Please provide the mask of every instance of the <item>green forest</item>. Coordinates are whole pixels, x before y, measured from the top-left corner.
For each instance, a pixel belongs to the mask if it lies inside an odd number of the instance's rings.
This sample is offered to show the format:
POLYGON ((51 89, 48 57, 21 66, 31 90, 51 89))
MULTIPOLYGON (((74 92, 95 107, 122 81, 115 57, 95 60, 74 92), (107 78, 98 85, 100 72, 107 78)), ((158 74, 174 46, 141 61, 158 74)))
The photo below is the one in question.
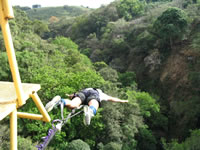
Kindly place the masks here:
MULTIPOLYGON (((200 0, 116 0, 110 4, 96 9, 69 6, 57 7, 34 8, 15 6, 14 11, 15 18, 9 21, 21 79, 23 83, 35 83, 40 84, 41 88, 38 93, 44 105, 57 95, 66 98, 66 93, 70 94, 88 87, 100 88, 106 93, 113 96, 129 100, 129 103, 121 103, 103 102, 96 116, 92 118, 91 125, 85 126, 83 122, 83 115, 78 115, 69 120, 55 136, 48 146, 46 150, 200 150, 200 33, 200 0)), ((51 123, 18 118, 18 150, 35 150, 37 145, 41 142, 41 138, 47 135, 48 129, 51 128, 51 123)), ((12 79, 2 33, 0 33, 0 81, 12 81, 12 79)), ((9 139, 9 116, 0 122, 0 150, 8 150, 10 146, 9 139)), ((31 98, 19 111, 34 113, 40 113, 31 98)), ((55 108, 49 114, 52 120, 60 118, 60 108, 55 108)), ((65 117, 70 113, 71 109, 64 109, 65 117)))

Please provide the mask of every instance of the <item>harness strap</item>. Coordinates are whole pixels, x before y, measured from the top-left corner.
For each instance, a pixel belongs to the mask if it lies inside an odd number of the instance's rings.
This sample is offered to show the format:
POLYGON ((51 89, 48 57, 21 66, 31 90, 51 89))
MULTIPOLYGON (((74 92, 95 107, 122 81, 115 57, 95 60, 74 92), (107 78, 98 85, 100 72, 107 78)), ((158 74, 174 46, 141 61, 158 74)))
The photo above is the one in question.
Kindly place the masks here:
POLYGON ((62 121, 64 118, 63 111, 64 107, 64 103, 62 101, 60 105, 61 111, 61 115, 62 121))
POLYGON ((82 110, 78 112, 75 111, 78 110, 82 108, 83 106, 84 105, 78 106, 80 107, 75 108, 71 111, 72 112, 68 114, 66 118, 64 118, 63 113, 64 104, 62 102, 61 104, 61 114, 62 120, 58 119, 53 120, 52 123, 52 129, 49 129, 48 131, 48 135, 44 137, 42 137, 43 141, 43 143, 39 145, 35 146, 39 149, 37 150, 44 150, 52 139, 56 133, 57 131, 61 131, 62 126, 71 118, 83 112, 83 110, 82 110), (57 121, 59 123, 56 126, 54 125, 57 121))

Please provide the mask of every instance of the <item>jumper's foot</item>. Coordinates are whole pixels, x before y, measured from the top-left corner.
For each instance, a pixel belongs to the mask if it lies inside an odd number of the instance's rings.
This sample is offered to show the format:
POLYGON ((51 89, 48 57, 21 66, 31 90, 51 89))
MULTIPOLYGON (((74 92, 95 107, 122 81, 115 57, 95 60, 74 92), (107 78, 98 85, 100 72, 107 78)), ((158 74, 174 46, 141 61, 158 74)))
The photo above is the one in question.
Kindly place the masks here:
POLYGON ((61 104, 61 97, 59 96, 55 96, 51 101, 46 104, 45 109, 48 111, 46 112, 50 112, 52 109, 60 104, 61 104))

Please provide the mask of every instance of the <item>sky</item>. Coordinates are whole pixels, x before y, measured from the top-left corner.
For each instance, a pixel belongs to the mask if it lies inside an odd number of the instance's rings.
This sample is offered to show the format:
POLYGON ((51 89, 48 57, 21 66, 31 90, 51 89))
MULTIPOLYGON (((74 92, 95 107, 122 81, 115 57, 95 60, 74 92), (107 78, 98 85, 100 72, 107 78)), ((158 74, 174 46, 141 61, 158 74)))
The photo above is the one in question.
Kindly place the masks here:
POLYGON ((81 6, 81 5, 86 7, 93 8, 98 8, 102 5, 105 5, 110 4, 108 3, 115 1, 113 0, 11 0, 11 2, 13 6, 17 5, 22 6, 26 6, 33 7, 31 6, 35 4, 39 4, 43 7, 60 6, 66 5, 73 6, 81 6))

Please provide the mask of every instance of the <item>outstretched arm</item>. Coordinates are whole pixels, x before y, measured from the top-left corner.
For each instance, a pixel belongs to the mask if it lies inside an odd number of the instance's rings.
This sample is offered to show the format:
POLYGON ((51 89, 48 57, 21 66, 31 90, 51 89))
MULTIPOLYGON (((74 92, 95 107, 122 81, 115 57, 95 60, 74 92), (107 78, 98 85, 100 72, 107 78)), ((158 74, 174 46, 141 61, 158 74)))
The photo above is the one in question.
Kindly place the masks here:
POLYGON ((129 101, 127 100, 122 100, 118 98, 109 96, 108 101, 115 102, 123 103, 127 103, 129 101))

